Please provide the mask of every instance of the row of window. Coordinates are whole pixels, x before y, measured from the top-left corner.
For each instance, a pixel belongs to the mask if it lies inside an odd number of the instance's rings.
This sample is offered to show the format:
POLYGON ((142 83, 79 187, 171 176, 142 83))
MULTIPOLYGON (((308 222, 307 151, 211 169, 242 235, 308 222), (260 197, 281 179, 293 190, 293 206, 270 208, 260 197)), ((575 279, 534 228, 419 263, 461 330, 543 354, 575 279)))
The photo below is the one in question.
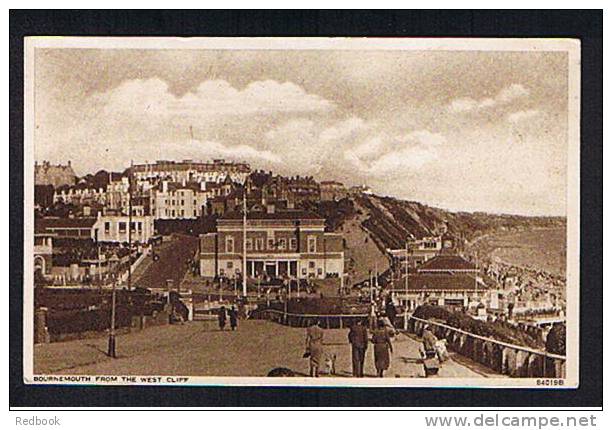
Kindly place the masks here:
MULTIPOLYGON (((179 200, 169 199, 163 199, 163 201, 162 202, 167 205, 172 205, 172 206, 176 205, 185 206, 186 202, 184 199, 179 200)), ((196 206, 198 204, 196 199, 193 200, 193 205, 196 206)))
MULTIPOLYGON (((264 238, 256 238, 253 242, 253 238, 247 238, 245 244, 246 250, 249 251, 279 250, 293 250, 297 251, 297 238, 290 238, 288 243, 286 238, 282 238, 277 239, 271 238, 267 238, 267 248, 264 248, 264 238)), ((225 253, 234 253, 235 248, 234 245, 234 238, 231 236, 227 236, 225 242, 225 253)), ((308 237, 307 242, 307 249, 309 253, 317 253, 316 237, 308 237)))
MULTIPOLYGON (((163 216, 170 217, 179 217, 183 218, 188 215, 187 214, 188 211, 182 210, 184 209, 178 210, 174 210, 164 209, 163 212, 163 216)), ((198 216, 197 212, 194 208, 193 213, 193 217, 197 217, 198 216)), ((153 210, 153 215, 155 215, 155 210, 153 210)))
MULTIPOLYGON (((304 266, 301 271, 303 276, 306 276, 309 271, 313 273, 316 266, 315 261, 308 261, 308 271, 304 266)), ((226 264, 228 271, 234 270, 235 274, 239 274, 241 271, 239 267, 234 268, 234 264, 232 261, 228 261, 226 264)), ((323 274, 323 270, 320 266, 316 271, 319 276, 323 274)), ((219 272, 221 276, 225 276, 225 269, 220 267, 219 272)))
MULTIPOLYGON (((143 230, 143 222, 139 221, 136 221, 131 223, 131 230, 134 231, 139 231, 139 232, 143 230)), ((128 222, 118 222, 118 228, 120 233, 126 232, 128 222)), ((111 222, 105 222, 104 225, 105 233, 110 233, 111 227, 111 222)))

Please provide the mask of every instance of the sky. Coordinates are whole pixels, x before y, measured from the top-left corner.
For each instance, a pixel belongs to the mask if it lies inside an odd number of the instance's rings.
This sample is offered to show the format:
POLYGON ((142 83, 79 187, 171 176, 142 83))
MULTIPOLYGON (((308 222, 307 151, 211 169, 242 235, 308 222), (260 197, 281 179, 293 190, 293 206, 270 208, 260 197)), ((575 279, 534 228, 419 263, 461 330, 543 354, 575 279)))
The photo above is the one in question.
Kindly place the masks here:
POLYGON ((312 175, 318 180, 338 180, 348 185, 367 184, 377 193, 453 210, 532 215, 566 215, 566 190, 568 83, 566 52, 411 51, 272 50, 166 50, 37 48, 35 56, 35 160, 63 163, 70 159, 78 176, 104 169, 118 171, 134 163, 167 159, 209 160, 215 158, 249 162, 254 169, 262 169, 285 175, 312 175))

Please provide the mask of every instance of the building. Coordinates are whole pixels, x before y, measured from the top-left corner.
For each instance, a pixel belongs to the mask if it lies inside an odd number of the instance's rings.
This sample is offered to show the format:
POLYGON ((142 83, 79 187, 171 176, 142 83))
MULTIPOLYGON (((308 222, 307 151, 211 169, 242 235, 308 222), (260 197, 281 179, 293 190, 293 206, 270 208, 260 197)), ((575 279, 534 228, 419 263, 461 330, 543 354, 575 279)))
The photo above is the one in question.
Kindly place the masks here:
MULTIPOLYGON (((99 212, 97 217, 62 218, 50 217, 37 219, 35 227, 37 231, 43 231, 47 234, 51 234, 54 239, 66 239, 95 241, 97 236, 98 242, 119 243, 125 243, 129 242, 129 234, 127 230, 127 226, 130 218, 128 215, 103 215, 99 212)), ((131 239, 133 243, 146 243, 153 237, 154 233, 153 217, 149 216, 132 216, 132 230, 131 239)))
POLYGON ((391 258, 395 266, 395 267, 404 268, 407 263, 409 268, 415 268, 427 261, 437 256, 443 248, 442 238, 439 236, 426 236, 419 239, 411 239, 407 241, 407 247, 399 249, 388 249, 387 252, 391 258))
MULTIPOLYGON (((325 220, 316 214, 304 211, 277 211, 271 204, 265 211, 249 212, 246 225, 246 270, 249 278, 323 278, 327 276, 342 276, 344 269, 344 251, 343 240, 340 235, 325 232, 325 220)), ((226 214, 217 220, 217 232, 200 236, 200 275, 209 278, 220 276, 232 277, 241 276, 243 256, 243 216, 239 211, 226 214)))
POLYGON ((58 187, 55 191, 53 199, 55 203, 59 203, 72 204, 78 206, 99 204, 100 205, 106 206, 107 202, 107 191, 103 188, 96 188, 84 183, 80 183, 72 186, 65 185, 58 187))
POLYGON ((407 280, 405 275, 398 281, 394 285, 392 292, 396 298, 410 309, 414 309, 421 304, 430 304, 462 308, 473 308, 484 302, 488 302, 491 296, 489 287, 479 275, 479 270, 474 264, 457 255, 438 255, 423 263, 416 269, 416 273, 409 274, 407 280))
POLYGON ((35 185, 51 185, 55 188, 65 185, 75 185, 76 176, 69 160, 66 166, 61 164, 55 165, 51 164, 47 161, 43 161, 42 165, 35 161, 34 177, 35 179, 35 185))
POLYGON ((122 211, 129 207, 129 178, 126 176, 122 176, 118 178, 111 178, 106 188, 106 196, 107 208, 115 210, 122 211))
POLYGON ((206 205, 211 190, 204 189, 205 183, 200 183, 188 182, 179 183, 164 181, 150 192, 150 207, 151 215, 156 219, 194 219, 200 217, 206 210, 206 205))
POLYGON ((413 310, 420 305, 427 304, 460 308, 474 308, 489 299, 490 293, 486 284, 477 276, 468 274, 428 273, 419 273, 417 274, 409 274, 407 285, 405 277, 395 283, 391 291, 396 300, 404 306, 408 305, 408 309, 413 310))
POLYGON ((334 201, 339 200, 348 196, 348 191, 346 187, 342 183, 335 181, 322 181, 320 184, 320 188, 321 200, 326 201, 334 201))
POLYGON ((475 276, 479 271, 477 267, 471 262, 458 255, 439 255, 421 264, 417 269, 418 274, 436 274, 440 273, 447 274, 465 274, 475 276))
POLYGON ((354 195, 365 194, 369 195, 373 194, 373 193, 372 189, 368 186, 364 184, 363 185, 359 185, 350 187, 348 191, 350 195, 354 195))
POLYGON ((224 181, 227 176, 231 176, 233 180, 243 183, 250 173, 250 165, 246 163, 228 161, 221 159, 217 159, 210 162, 200 162, 191 160, 175 161, 160 160, 153 163, 147 163, 132 166, 126 170, 126 174, 132 174, 137 183, 144 182, 149 183, 163 180, 167 180, 180 183, 185 182, 214 182, 219 183, 224 181))
POLYGON ((40 225, 36 225, 34 235, 34 247, 33 251, 34 257, 33 264, 34 262, 34 272, 37 273, 37 272, 43 276, 47 276, 51 274, 52 266, 53 244, 53 237, 56 235, 46 228, 40 225))
POLYGON ((96 222, 96 217, 90 217, 67 218, 53 217, 46 217, 42 218, 36 219, 35 224, 35 230, 44 231, 50 234, 53 234, 54 239, 74 239, 89 240, 94 238, 93 226, 96 222))
POLYGON ((130 223, 130 217, 127 215, 99 215, 92 227, 92 239, 96 239, 97 234, 97 240, 102 243, 127 243, 131 240, 132 243, 137 243, 146 244, 154 237, 154 220, 152 216, 131 216, 131 238, 127 228, 130 223))
POLYGON ((320 190, 320 186, 318 182, 316 182, 312 176, 302 177, 298 175, 298 176, 287 178, 287 185, 288 193, 291 197, 294 203, 297 205, 303 202, 319 202, 321 197, 320 190))

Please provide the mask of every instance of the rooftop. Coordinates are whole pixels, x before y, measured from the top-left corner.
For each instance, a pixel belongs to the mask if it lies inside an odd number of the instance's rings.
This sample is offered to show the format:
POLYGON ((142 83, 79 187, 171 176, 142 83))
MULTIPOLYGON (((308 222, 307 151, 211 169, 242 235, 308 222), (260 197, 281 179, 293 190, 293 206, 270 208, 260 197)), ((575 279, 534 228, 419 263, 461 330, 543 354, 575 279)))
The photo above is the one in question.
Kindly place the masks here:
POLYGON ((94 217, 63 218, 55 217, 47 217, 45 218, 40 218, 35 220, 35 231, 42 231, 47 229, 58 228, 91 228, 95 223, 97 219, 94 217))
MULTIPOLYGON (((410 274, 408 277, 408 290, 432 291, 449 290, 465 291, 466 290, 474 290, 478 288, 483 289, 488 287, 473 276, 466 274, 410 274)), ((395 284, 393 290, 398 291, 405 290, 404 277, 400 282, 395 284)))
MULTIPOLYGON (((249 212, 247 216, 248 220, 298 220, 305 219, 312 220, 317 219, 324 220, 324 218, 317 214, 312 212, 299 210, 278 211, 278 210, 273 213, 263 212, 249 212)), ((222 216, 219 220, 229 220, 242 219, 243 215, 242 212, 235 212, 229 212, 222 216)))
POLYGON ((476 266, 459 255, 439 255, 425 262, 418 268, 418 272, 437 271, 453 271, 462 270, 477 271, 476 266))

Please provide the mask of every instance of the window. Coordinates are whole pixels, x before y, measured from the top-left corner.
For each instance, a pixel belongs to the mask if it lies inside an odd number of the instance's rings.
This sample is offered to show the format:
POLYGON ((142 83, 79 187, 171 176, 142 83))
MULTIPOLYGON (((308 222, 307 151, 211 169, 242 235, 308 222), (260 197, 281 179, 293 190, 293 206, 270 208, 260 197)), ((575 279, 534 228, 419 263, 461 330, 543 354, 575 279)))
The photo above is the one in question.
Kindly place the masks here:
POLYGON ((323 272, 322 268, 318 268, 317 271, 318 275, 322 275, 323 273, 323 272))
POLYGON ((316 253, 316 237, 312 236, 311 236, 309 237, 308 238, 308 252, 311 253, 316 253))
POLYGON ((106 222, 105 221, 104 226, 105 233, 109 233, 110 231, 110 222, 106 222))
POLYGON ((302 268, 302 274, 304 277, 307 273, 307 272, 306 268, 302 268))
POLYGON ((228 261, 227 264, 227 269, 229 270, 233 269, 233 263, 232 261, 228 261))
POLYGON ((183 200, 185 199, 181 200, 181 206, 184 206, 185 204, 185 200, 183 200))
POLYGON ((233 253, 234 251, 234 238, 230 236, 228 236, 227 238, 226 236, 225 247, 225 252, 228 253, 233 253))
POLYGON ((264 248, 264 242, 263 238, 257 238, 255 244, 255 249, 258 250, 263 250, 264 248))
POLYGON ((126 223, 124 222, 120 222, 118 223, 119 227, 119 232, 123 232, 123 234, 126 230, 126 223))
POLYGON ((285 250, 286 248, 286 239, 282 238, 278 240, 278 248, 281 250, 285 250))
POLYGON ((309 267, 310 269, 314 269, 315 267, 315 262, 313 261, 309 261, 309 267))
POLYGON ((275 240, 272 238, 268 238, 268 250, 274 250, 275 248, 275 240))
POLYGON ((245 244, 245 246, 247 251, 251 251, 253 247, 253 242, 251 238, 247 238, 245 244))
POLYGON ((297 250, 297 239, 293 238, 291 238, 290 241, 290 249, 293 250, 297 250))

